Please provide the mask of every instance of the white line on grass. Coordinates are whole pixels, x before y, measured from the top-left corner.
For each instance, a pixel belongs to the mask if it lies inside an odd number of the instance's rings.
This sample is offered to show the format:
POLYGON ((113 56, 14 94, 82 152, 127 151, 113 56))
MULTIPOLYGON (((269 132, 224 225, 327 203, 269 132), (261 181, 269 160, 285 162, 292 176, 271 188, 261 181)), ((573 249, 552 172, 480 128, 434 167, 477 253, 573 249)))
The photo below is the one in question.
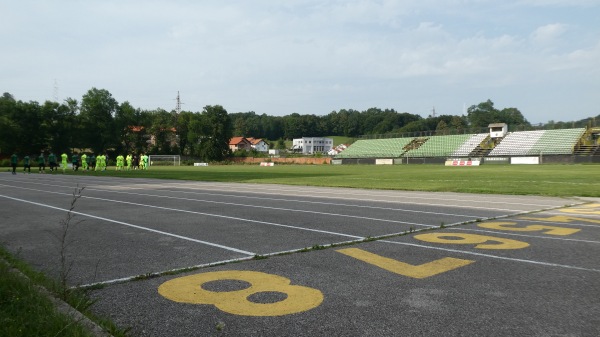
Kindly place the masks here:
MULTIPOLYGON (((253 256, 257 254, 250 252, 222 245, 200 240, 195 239, 171 233, 153 229, 124 222, 97 216, 89 214, 76 211, 70 211, 71 213, 87 217, 122 225, 138 229, 173 237, 184 240, 203 244, 224 249, 243 254, 253 256)), ((68 209, 62 208, 40 203, 12 197, 3 195, 0 195, 0 197, 34 205, 38 206, 66 212, 70 212, 68 209)), ((47 193, 65 194, 67 193, 51 192, 47 193)))

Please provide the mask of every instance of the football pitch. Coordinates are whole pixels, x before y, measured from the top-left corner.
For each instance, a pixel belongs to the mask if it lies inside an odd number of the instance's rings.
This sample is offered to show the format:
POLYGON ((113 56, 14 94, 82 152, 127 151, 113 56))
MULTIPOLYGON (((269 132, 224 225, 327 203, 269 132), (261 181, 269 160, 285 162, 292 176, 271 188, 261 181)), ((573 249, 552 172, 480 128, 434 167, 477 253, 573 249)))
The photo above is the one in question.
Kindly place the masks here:
POLYGON ((566 197, 571 196, 600 197, 600 165, 485 165, 477 167, 448 167, 440 165, 278 165, 271 167, 261 167, 257 165, 217 165, 203 167, 181 166, 152 166, 148 171, 114 171, 114 167, 104 172, 93 172, 94 175, 107 175, 111 176, 222 182, 267 183, 293 185, 421 191, 473 193, 521 195, 537 195, 566 197))
POLYGON ((554 335, 597 336, 600 332, 599 282, 600 278, 600 200, 598 196, 598 165, 451 167, 427 165, 395 166, 221 166, 201 167, 153 167, 144 171, 73 172, 49 174, 0 174, 0 245, 38 270, 57 278, 61 267, 56 238, 68 234, 66 253, 69 269, 69 286, 85 287, 94 301, 91 311, 138 336, 542 336, 554 335), (67 214, 74 216, 67 234, 61 224, 67 214), (85 188, 73 207, 73 190, 85 188))

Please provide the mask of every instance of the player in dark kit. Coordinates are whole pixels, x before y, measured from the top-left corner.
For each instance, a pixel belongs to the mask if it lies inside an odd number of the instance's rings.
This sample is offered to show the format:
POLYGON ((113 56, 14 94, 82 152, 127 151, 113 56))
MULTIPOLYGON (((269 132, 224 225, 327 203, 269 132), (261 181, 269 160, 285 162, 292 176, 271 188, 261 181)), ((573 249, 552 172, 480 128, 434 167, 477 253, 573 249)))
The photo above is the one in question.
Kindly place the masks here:
POLYGON ((11 157, 11 161, 12 173, 13 175, 16 174, 16 169, 18 162, 18 157, 16 153, 14 153, 11 157))
POLYGON ((56 167, 57 169, 57 158, 56 156, 52 151, 49 155, 48 159, 49 165, 51 172, 53 172, 56 167))
POLYGON ((41 153, 38 158, 37 160, 39 169, 39 173, 45 173, 45 159, 43 153, 41 153))
POLYGON ((24 172, 32 173, 31 172, 30 157, 27 155, 26 155, 23 160, 24 168, 24 172))

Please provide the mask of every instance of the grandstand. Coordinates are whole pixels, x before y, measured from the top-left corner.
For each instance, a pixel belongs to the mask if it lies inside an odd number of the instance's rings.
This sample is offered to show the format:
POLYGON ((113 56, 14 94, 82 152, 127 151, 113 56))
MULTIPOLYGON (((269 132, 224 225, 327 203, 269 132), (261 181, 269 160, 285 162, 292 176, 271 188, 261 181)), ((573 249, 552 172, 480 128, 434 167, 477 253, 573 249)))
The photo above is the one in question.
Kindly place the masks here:
POLYGON ((335 156, 335 158, 397 158, 402 157, 405 152, 404 147, 408 145, 414 138, 390 138, 388 139, 358 140, 344 151, 335 156))
POLYGON ((467 157, 478 148, 481 144, 489 135, 488 133, 480 133, 478 134, 474 134, 462 144, 452 153, 452 157, 467 157))
POLYGON ((452 155, 452 154, 472 137, 468 134, 463 134, 461 135, 456 135, 434 136, 430 137, 420 146, 418 148, 407 151, 406 156, 413 157, 447 157, 452 155))
POLYGON ((449 158, 496 157, 555 156, 576 156, 586 152, 590 156, 598 152, 600 145, 595 134, 585 128, 573 128, 571 129, 543 130, 508 132, 504 137, 492 139, 488 133, 410 137, 382 139, 362 139, 357 141, 344 151, 335 156, 336 159, 389 158, 400 159, 429 158, 445 159, 449 158), (588 138, 593 140, 594 145, 584 145, 589 143, 588 138))

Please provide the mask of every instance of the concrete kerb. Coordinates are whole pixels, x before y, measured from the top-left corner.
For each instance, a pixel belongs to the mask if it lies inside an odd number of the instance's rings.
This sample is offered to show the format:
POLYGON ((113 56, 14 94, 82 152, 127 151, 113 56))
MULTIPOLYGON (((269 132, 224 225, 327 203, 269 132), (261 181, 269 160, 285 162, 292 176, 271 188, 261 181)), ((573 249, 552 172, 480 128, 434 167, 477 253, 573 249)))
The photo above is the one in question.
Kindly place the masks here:
MULTIPOLYGON (((49 300, 51 301, 55 309, 60 313, 68 317, 85 328, 93 335, 97 337, 114 337, 110 333, 106 332, 102 327, 97 324, 67 303, 57 297, 45 288, 37 284, 33 284, 34 288, 49 300)), ((31 282, 29 278, 19 270, 10 265, 4 258, 0 258, 0 263, 1 263, 9 267, 9 272, 17 275, 24 280, 31 282)))

